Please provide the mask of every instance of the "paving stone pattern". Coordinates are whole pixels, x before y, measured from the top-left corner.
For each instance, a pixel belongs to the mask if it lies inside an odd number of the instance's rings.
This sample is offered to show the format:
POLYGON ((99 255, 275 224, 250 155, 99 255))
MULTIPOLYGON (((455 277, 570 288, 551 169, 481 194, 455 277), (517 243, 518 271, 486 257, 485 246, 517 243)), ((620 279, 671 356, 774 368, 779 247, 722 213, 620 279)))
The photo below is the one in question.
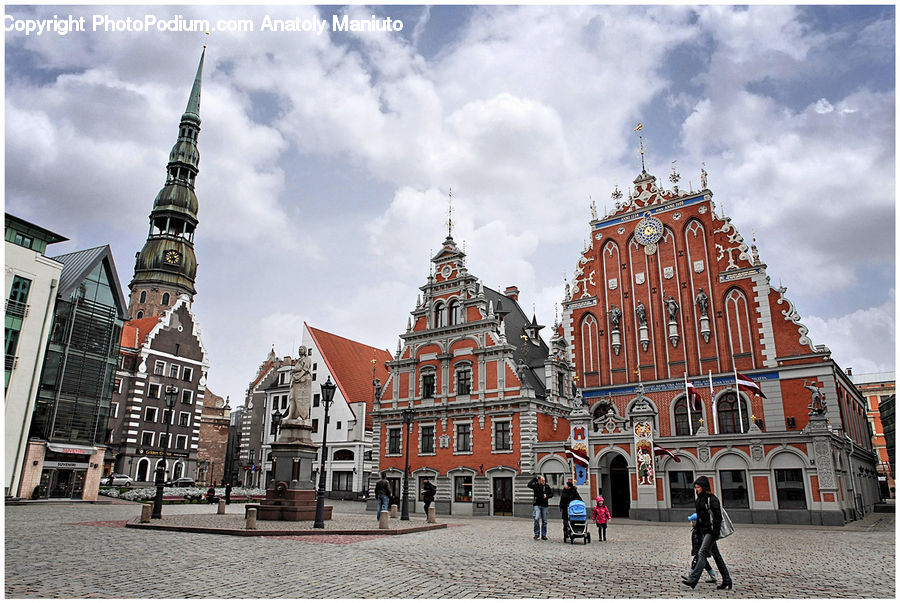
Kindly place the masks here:
MULTIPOLYGON (((563 542, 560 521, 551 522, 548 541, 533 541, 531 520, 516 518, 450 518, 448 529, 386 537, 311 536, 247 537, 126 529, 123 521, 139 516, 140 506, 72 503, 44 503, 5 507, 5 595, 14 598, 544 598, 789 598, 860 597, 895 598, 894 516, 876 514, 844 527, 738 525, 737 533, 720 544, 735 583, 734 591, 720 591, 702 581, 694 592, 679 583, 689 564, 690 525, 614 520, 608 531, 608 541, 571 545, 563 542)), ((356 521, 361 527, 377 526, 373 513, 365 513, 360 503, 335 501, 335 514, 341 523, 356 521)), ((164 507, 163 515, 215 513, 214 507, 182 505, 164 507)), ((243 505, 231 505, 227 511, 243 516, 243 505)), ((409 525, 424 523, 424 515, 412 515, 409 525)), ((391 527, 402 524, 393 518, 391 527)))

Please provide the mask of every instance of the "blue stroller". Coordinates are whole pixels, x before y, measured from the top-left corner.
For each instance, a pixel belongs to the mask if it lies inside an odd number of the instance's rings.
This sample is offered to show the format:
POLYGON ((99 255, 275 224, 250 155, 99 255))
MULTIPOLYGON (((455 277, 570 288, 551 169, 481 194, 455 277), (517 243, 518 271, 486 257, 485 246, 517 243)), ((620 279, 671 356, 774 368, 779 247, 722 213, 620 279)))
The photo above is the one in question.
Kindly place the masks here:
POLYGON ((591 541, 591 537, 586 525, 587 516, 585 503, 580 500, 572 500, 568 506, 568 516, 565 522, 565 530, 564 541, 568 540, 572 544, 574 544, 575 538, 579 538, 583 540, 583 544, 587 544, 591 541))

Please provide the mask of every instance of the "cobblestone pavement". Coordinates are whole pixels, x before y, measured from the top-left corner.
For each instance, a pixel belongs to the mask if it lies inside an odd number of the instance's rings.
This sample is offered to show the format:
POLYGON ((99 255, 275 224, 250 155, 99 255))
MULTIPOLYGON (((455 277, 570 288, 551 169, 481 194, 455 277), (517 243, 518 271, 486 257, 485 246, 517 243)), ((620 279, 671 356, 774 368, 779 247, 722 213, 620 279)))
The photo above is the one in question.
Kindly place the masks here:
MULTIPOLYGON (((702 581, 694 592, 679 583, 689 561, 690 525, 615 520, 609 525, 608 542, 570 545, 562 542, 560 521, 551 522, 548 541, 533 541, 530 518, 448 518, 450 528, 428 532, 386 537, 242 537, 126 529, 123 521, 139 516, 139 505, 66 503, 39 503, 5 508, 5 595, 14 598, 405 598, 787 598, 862 597, 895 598, 895 536, 893 515, 875 515, 840 528, 738 525, 736 534, 720 544, 735 583, 734 591, 720 591, 702 581)), ((335 513, 345 519, 356 517, 362 526, 376 526, 373 512, 365 515, 361 503, 335 502, 335 513)), ((214 507, 202 505, 166 505, 163 515, 215 513, 214 507)), ((231 505, 228 513, 243 513, 243 505, 231 505)), ((413 515, 410 524, 424 523, 423 515, 413 515)))

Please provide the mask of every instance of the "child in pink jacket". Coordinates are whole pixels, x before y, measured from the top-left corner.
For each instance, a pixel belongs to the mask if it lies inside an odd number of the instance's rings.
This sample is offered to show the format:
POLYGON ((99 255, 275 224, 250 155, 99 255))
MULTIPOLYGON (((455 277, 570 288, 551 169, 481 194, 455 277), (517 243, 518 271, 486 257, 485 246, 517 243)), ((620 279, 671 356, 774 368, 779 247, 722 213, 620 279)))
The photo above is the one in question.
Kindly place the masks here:
POLYGON ((605 504, 602 496, 598 496, 596 500, 596 504, 593 510, 593 518, 598 528, 598 538, 601 542, 606 540, 606 533, 607 523, 611 517, 609 509, 605 504))

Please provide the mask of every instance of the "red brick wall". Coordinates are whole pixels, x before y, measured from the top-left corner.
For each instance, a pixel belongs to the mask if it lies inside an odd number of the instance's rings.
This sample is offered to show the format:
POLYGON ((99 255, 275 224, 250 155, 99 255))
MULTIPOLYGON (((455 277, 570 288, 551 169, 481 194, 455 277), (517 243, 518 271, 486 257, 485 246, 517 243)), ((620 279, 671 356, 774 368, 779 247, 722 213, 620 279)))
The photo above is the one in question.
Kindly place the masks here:
POLYGON ((757 501, 765 501, 767 502, 771 500, 769 489, 769 481, 767 476, 753 476, 754 498, 757 501))

